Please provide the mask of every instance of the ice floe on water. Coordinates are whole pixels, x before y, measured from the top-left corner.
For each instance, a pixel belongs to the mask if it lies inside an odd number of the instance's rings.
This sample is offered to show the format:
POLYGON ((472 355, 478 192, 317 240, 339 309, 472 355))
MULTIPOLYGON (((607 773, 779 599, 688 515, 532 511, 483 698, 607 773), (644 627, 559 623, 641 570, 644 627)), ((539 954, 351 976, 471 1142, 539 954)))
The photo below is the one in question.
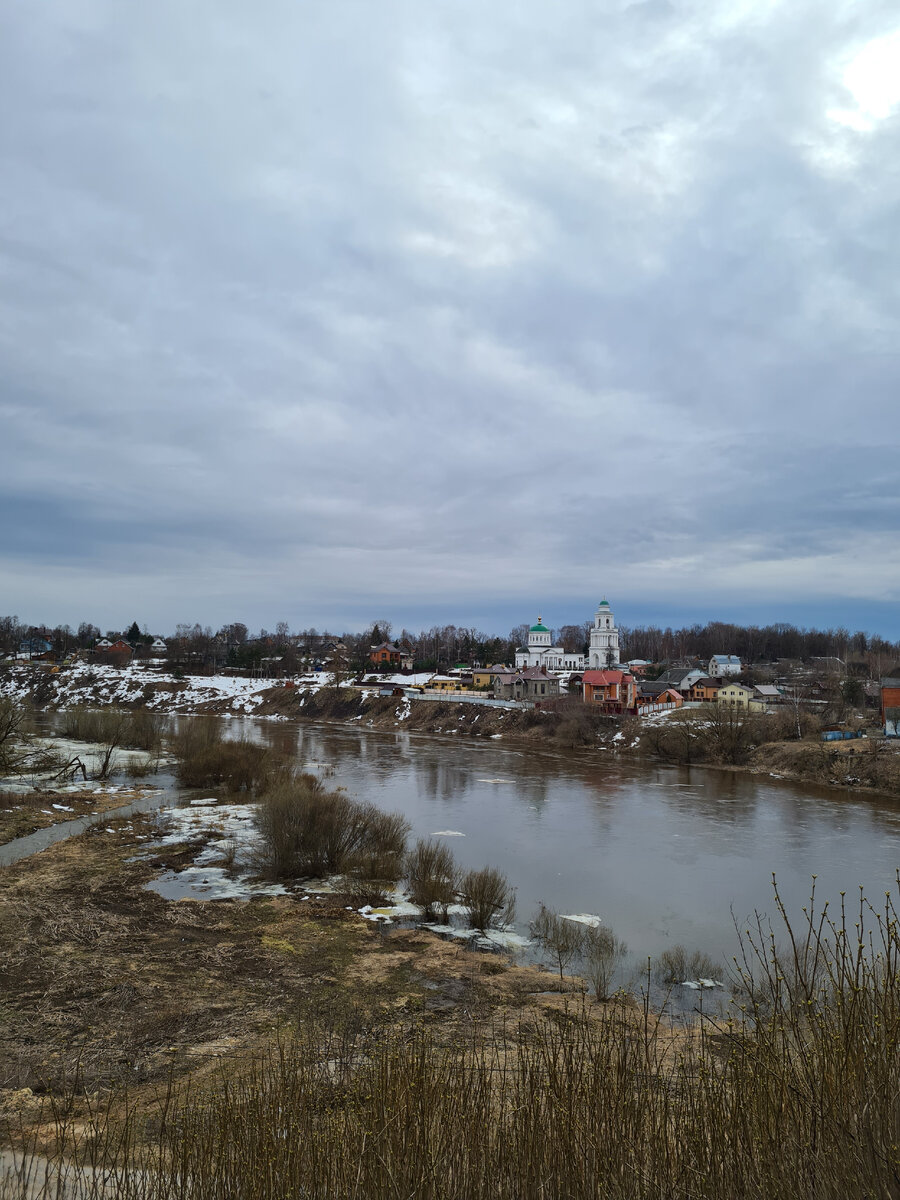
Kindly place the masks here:
POLYGON ((686 988, 693 990, 701 990, 717 988, 723 988, 724 984, 722 982, 707 978, 699 978, 695 980, 687 980, 682 982, 680 986, 686 988))
POLYGON ((598 915, 581 913, 583 914, 561 914, 562 919, 586 925, 592 927, 597 927, 601 925, 602 921, 598 915))
POLYGON ((441 830, 437 831, 433 831, 430 836, 437 837, 441 836, 446 837, 465 837, 466 835, 462 831, 448 830, 441 830))
POLYGON ((502 949, 512 952, 523 949, 531 944, 530 939, 518 933, 511 927, 482 931, 473 929, 466 926, 450 924, 430 923, 421 927, 444 937, 450 937, 465 941, 480 949, 502 949))

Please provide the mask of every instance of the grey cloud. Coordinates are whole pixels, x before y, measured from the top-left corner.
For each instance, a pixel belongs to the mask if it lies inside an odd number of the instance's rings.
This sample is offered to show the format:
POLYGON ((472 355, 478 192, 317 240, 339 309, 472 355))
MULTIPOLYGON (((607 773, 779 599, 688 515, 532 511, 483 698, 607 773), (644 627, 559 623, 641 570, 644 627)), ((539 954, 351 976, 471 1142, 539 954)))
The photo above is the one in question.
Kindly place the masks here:
MULTIPOLYGON (((815 556, 859 530, 875 573, 897 531, 894 402, 897 388, 897 115, 860 134, 828 115, 848 102, 840 64, 896 23, 890 6, 693 4, 523 5, 503 15, 469 3, 432 11, 410 3, 340 5, 313 14, 274 0, 257 7, 161 4, 145 11, 60 0, 12 14, 0 53, 0 395, 5 532, 0 535, 0 566, 20 611, 49 602, 58 566, 76 561, 103 588, 127 586, 116 570, 140 571, 140 549, 157 558, 200 607, 212 576, 223 620, 230 601, 261 622, 273 604, 288 618, 324 625, 362 587, 456 617, 508 598, 511 620, 530 588, 593 592, 584 579, 611 571, 623 597, 643 592, 646 564, 670 561, 659 594, 710 596, 711 565, 733 552, 768 581, 768 560, 792 562, 791 598, 845 585, 843 566, 828 583, 815 556)), ((183 617, 149 578, 141 595, 161 623, 183 617)), ((721 581, 717 604, 743 598, 740 584, 721 581)))

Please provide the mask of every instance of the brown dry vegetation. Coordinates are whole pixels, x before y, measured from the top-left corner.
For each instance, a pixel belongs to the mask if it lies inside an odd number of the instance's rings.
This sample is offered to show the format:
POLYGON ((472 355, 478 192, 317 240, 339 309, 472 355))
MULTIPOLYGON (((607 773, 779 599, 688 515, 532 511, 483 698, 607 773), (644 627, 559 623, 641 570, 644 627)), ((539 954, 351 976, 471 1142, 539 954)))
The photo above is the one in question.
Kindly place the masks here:
POLYGON ((36 1120, 35 1096, 60 1101, 75 1088, 79 1112, 114 1089, 128 1088, 132 1098, 149 1097, 170 1077, 199 1080, 224 1061, 237 1065, 265 1051, 274 1037, 288 1035, 313 1016, 345 1020, 355 1028, 402 1029, 438 1018, 447 1039, 498 1011, 539 1006, 547 978, 532 968, 508 968, 496 957, 473 953, 426 933, 399 931, 390 935, 347 911, 345 895, 261 897, 248 901, 167 901, 142 886, 161 871, 192 863, 197 847, 170 848, 143 861, 127 861, 141 850, 152 817, 117 822, 118 833, 95 830, 0 872, 0 1142, 15 1138, 19 1120, 36 1120))

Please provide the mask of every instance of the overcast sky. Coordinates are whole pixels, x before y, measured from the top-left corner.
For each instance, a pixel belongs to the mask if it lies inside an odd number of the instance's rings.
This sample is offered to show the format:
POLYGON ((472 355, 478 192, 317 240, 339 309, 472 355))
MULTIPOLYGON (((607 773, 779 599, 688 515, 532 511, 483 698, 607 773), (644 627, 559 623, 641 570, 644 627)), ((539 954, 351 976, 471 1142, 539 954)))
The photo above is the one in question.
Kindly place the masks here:
POLYGON ((0 609, 28 620, 171 629, 177 621, 354 628, 379 615, 416 628, 440 620, 504 631, 541 613, 551 625, 588 618, 605 594, 625 624, 730 618, 846 624, 900 637, 900 340, 900 13, 895 0, 722 0, 440 2, 165 0, 136 5, 115 0, 0 1, 0 609))

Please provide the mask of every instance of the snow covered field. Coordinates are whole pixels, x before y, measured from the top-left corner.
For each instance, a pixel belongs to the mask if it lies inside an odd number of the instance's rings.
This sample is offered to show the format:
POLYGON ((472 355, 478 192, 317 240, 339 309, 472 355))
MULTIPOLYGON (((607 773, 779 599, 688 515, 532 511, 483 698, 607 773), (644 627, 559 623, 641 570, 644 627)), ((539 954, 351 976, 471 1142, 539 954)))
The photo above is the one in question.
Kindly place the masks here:
MULTIPOLYGON (((90 706, 145 703, 147 708, 160 712, 189 713, 212 702, 229 701, 228 710, 238 715, 253 715, 262 701, 264 692, 276 685, 273 680, 239 678, 225 675, 176 677, 173 673, 148 669, 142 664, 132 664, 122 668, 106 665, 77 663, 71 667, 45 677, 53 691, 50 706, 61 709, 83 704, 90 706)), ((32 666, 12 667, 8 675, 0 679, 0 694, 19 699, 27 698, 35 686, 36 676, 32 666)), ((316 690, 333 678, 325 673, 313 673, 292 680, 299 687, 316 690)))

